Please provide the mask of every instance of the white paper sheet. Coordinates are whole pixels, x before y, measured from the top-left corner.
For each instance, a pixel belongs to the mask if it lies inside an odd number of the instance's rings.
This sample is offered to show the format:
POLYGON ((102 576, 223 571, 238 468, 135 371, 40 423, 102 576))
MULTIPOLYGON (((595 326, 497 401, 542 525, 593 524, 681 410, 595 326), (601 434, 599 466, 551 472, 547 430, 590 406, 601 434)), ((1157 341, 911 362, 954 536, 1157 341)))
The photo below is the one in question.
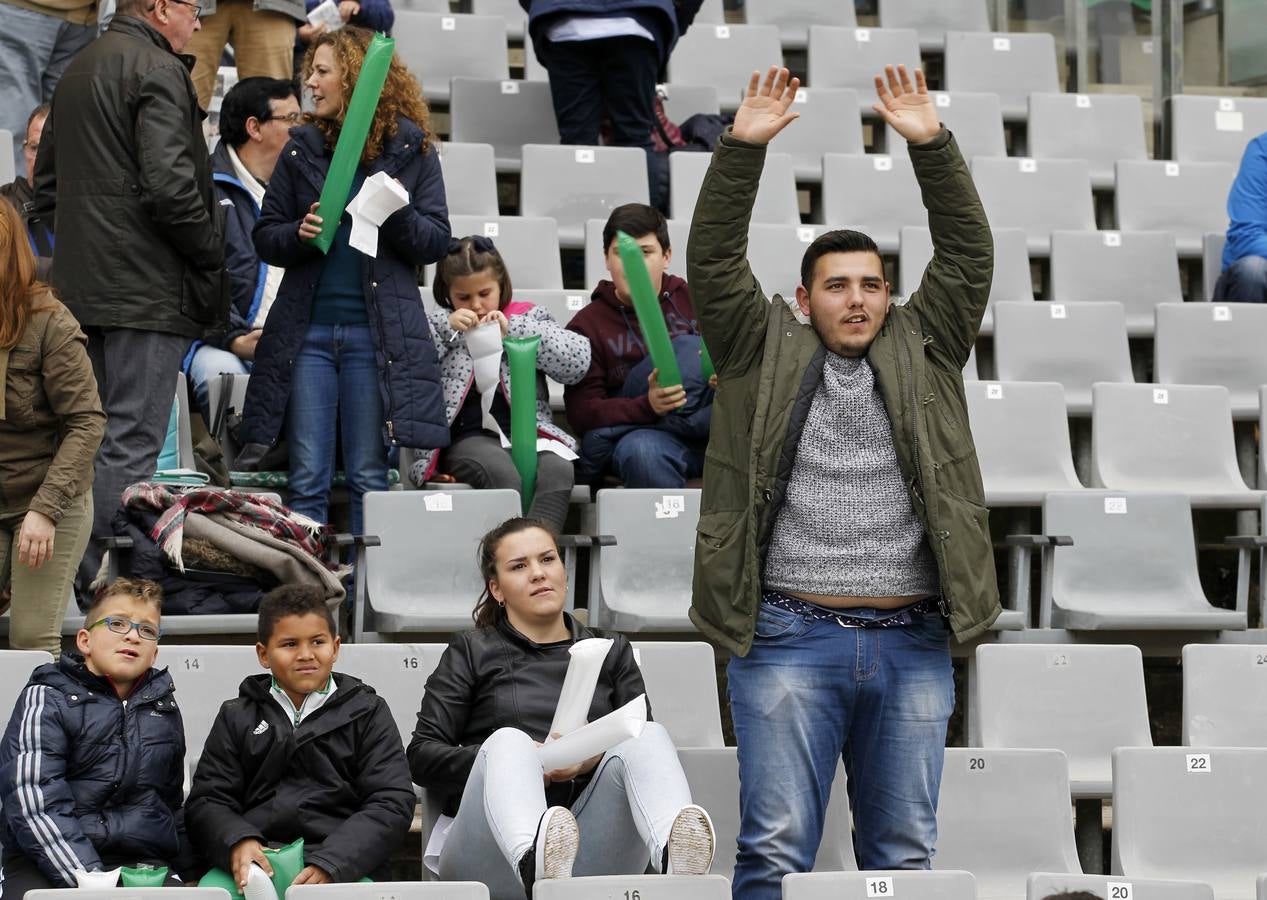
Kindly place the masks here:
POLYGON ((93 889, 113 888, 117 887, 122 868, 116 868, 112 870, 90 872, 80 869, 74 870, 78 888, 93 889))
POLYGON ((389 216, 409 203, 409 194, 403 186, 384 172, 378 172, 366 179, 357 195, 348 203, 347 210, 353 219, 349 242, 350 246, 371 257, 376 257, 378 245, 378 229, 389 216))
POLYGON ((569 650, 569 664, 549 733, 565 735, 585 725, 602 665, 613 643, 613 639, 591 638, 576 642, 569 650))
POLYGON ((496 321, 488 321, 464 332, 467 349, 473 360, 475 385, 480 394, 483 427, 499 436, 503 447, 509 447, 509 442, 490 411, 500 379, 500 369, 503 347, 500 326, 496 321))
POLYGON ((546 772, 574 765, 606 751, 628 739, 639 737, 647 721, 647 706, 644 693, 620 708, 599 719, 542 746, 539 751, 541 762, 546 772))
POLYGON ((344 23, 334 0, 324 0, 307 14, 308 22, 313 26, 324 24, 327 30, 336 30, 341 28, 344 23))

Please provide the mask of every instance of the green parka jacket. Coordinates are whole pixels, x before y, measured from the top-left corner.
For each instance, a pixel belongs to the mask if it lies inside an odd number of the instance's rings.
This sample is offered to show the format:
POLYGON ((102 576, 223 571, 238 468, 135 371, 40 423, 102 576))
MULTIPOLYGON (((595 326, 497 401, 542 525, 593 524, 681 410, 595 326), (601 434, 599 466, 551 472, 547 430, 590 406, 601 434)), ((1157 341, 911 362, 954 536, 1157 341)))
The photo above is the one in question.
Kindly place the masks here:
MULTIPOLYGON (((722 137, 700 191, 689 238, 688 277, 702 334, 719 376, 705 465, 690 618, 707 637, 732 652, 745 655, 751 646, 771 530, 784 496, 802 430, 822 374, 826 350, 813 328, 801 324, 780 296, 768 302, 746 259, 749 223, 766 149, 734 138, 729 131, 722 137)), ((951 134, 944 129, 932 141, 909 148, 927 212, 935 252, 918 289, 904 305, 893 304, 867 355, 891 422, 896 453, 913 502, 937 562, 943 596, 950 606, 950 628, 961 642, 986 630, 1001 613, 980 471, 969 426, 961 372, 972 349, 990 291, 994 241, 968 169, 951 134)))

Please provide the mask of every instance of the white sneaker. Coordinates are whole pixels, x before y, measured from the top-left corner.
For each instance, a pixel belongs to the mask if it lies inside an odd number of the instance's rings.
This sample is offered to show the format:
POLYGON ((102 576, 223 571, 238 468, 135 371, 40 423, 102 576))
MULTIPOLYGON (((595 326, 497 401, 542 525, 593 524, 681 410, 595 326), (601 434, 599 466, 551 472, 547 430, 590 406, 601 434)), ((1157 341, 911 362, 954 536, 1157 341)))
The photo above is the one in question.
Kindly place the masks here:
POLYGON ((518 870, 528 898, 532 898, 533 885, 539 880, 571 877, 572 869, 579 847, 579 830, 574 815, 565 807, 550 807, 541 817, 533 846, 520 860, 518 870))
POLYGON ((706 811, 698 805, 688 804, 679 811, 672 824, 665 850, 664 864, 661 871, 665 874, 692 875, 708 875, 715 853, 715 833, 711 819, 706 811))

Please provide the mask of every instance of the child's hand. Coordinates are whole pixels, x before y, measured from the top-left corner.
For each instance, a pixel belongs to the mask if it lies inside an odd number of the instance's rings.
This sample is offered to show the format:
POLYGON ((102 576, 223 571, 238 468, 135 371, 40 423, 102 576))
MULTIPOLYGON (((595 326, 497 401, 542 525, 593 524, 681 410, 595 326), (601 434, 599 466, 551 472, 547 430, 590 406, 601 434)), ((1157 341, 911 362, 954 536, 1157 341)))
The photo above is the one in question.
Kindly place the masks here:
POLYGON ((494 310, 486 315, 481 321, 481 324, 493 321, 498 323, 503 339, 508 333, 508 321, 504 314, 499 310, 494 310))
POLYGON ((320 868, 314 865, 307 865, 298 873, 291 885, 314 884, 325 884, 333 882, 331 876, 320 868))
POLYGON ((685 405, 687 399, 684 387, 679 385, 668 388, 660 388, 658 381, 658 369, 653 369, 648 378, 648 399, 653 411, 660 416, 664 416, 685 405))
POLYGON ((455 309, 448 317, 449 324, 456 332, 464 332, 474 327, 479 324, 479 317, 472 309, 455 309))
POLYGON ((240 890, 245 888, 249 867, 252 862, 257 863, 270 878, 273 874, 272 865, 264 853, 264 849, 258 840, 250 837, 239 842, 232 848, 230 858, 230 867, 234 878, 240 890))
POLYGON ((301 240, 310 240, 315 238, 320 235, 323 219, 315 214, 319 206, 319 202, 314 202, 300 224, 298 230, 298 235, 301 240))
POLYGON ((714 373, 708 380, 708 385, 711 389, 716 390, 718 386, 718 376, 714 373))

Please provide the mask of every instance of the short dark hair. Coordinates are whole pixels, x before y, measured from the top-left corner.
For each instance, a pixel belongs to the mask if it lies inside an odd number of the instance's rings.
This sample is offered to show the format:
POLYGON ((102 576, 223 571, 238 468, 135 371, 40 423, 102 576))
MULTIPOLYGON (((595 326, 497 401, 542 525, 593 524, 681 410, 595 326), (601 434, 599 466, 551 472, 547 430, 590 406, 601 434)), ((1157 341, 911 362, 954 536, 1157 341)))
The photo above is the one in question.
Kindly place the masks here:
POLYGON ((1082 890, 1067 890, 1065 891, 1052 893, 1043 898, 1043 900, 1103 900, 1098 895, 1090 891, 1082 890))
POLYGON ((257 625, 257 639, 260 644, 268 644, 278 620, 288 616, 301 616, 313 614, 323 617, 334 637, 338 632, 336 622, 322 590, 312 585, 282 585, 268 592, 260 603, 257 625))
POLYGON ((883 258, 874 240, 866 234, 858 231, 846 229, 838 229, 826 232, 813 241, 803 255, 800 270, 801 284, 808 290, 811 286, 814 276, 816 263, 823 256, 830 253, 847 253, 856 252, 873 253, 879 258, 883 269, 883 258))
POLYGON ((263 124, 272 114, 270 100, 281 100, 298 96, 293 82, 282 79, 256 76, 240 80, 224 95, 219 116, 219 130, 221 138, 234 148, 240 147, 250 139, 245 125, 248 119, 253 117, 263 124))
POLYGON ((85 617, 86 623, 91 623, 99 619, 101 609, 107 600, 113 597, 128 597, 134 600, 151 604, 160 615, 163 597, 162 587, 152 580, 119 577, 98 590, 87 610, 85 617))
POLYGON ((619 230, 635 238, 654 233, 663 251, 670 250, 670 239, 666 217, 657 209, 640 203, 630 203, 614 208, 604 226, 602 235, 604 255, 608 252, 619 230))
POLYGON ((437 263, 433 280, 433 296, 440 307, 452 310, 453 305, 449 295, 453 279, 483 272, 490 272, 498 282, 500 294, 499 309, 504 309, 512 298, 512 283, 504 260, 495 248, 482 252, 469 235, 460 239, 455 249, 443 256, 437 263))
POLYGON ((28 117, 25 130, 23 134, 24 138, 29 133, 32 123, 38 118, 43 117, 47 117, 51 110, 51 105, 48 103, 39 103, 32 111, 28 117))

